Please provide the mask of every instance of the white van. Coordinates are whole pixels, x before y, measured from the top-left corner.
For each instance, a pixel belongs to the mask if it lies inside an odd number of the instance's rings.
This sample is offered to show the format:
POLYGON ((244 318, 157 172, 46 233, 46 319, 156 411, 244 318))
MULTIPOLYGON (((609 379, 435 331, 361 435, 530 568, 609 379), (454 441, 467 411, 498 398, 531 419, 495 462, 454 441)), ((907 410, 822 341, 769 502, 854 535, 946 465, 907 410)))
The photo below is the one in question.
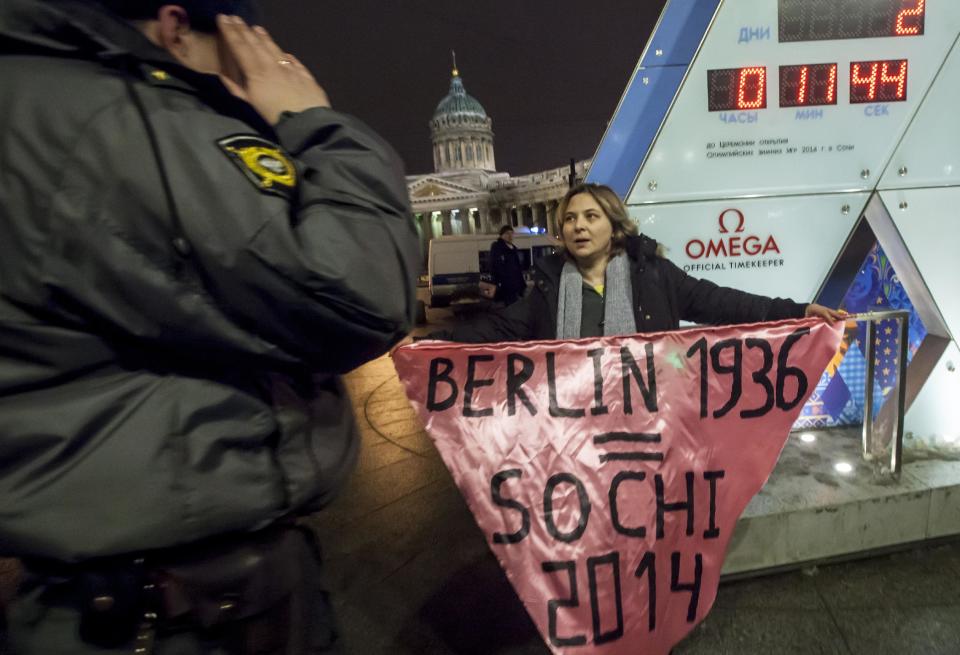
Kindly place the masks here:
MULTIPOLYGON (((498 235, 485 234, 481 235, 453 235, 431 239, 429 243, 428 268, 431 307, 444 307, 456 300, 478 300, 480 296, 480 280, 490 281, 489 251, 493 242, 497 240, 498 235)), ((517 248, 526 277, 529 284, 533 264, 538 258, 554 253, 558 240, 547 234, 531 234, 515 228, 513 243, 517 248)))

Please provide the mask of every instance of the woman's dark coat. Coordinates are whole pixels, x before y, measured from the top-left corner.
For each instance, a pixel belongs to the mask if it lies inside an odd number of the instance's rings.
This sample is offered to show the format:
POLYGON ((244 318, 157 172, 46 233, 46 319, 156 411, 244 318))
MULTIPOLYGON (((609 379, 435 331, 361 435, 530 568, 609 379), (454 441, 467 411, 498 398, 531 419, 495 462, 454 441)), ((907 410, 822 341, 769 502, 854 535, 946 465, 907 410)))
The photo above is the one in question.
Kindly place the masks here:
MULTIPOLYGON (((657 255, 657 241, 643 235, 627 238, 626 253, 630 259, 631 283, 637 332, 644 333, 678 329, 681 320, 702 324, 718 325, 759 322, 803 317, 806 305, 782 298, 770 298, 716 285, 710 281, 691 277, 670 261, 657 255)), ((475 321, 457 326, 453 329, 432 334, 432 338, 471 343, 555 339, 558 296, 561 272, 567 255, 561 253, 538 260, 535 267, 534 287, 522 301, 475 321)))

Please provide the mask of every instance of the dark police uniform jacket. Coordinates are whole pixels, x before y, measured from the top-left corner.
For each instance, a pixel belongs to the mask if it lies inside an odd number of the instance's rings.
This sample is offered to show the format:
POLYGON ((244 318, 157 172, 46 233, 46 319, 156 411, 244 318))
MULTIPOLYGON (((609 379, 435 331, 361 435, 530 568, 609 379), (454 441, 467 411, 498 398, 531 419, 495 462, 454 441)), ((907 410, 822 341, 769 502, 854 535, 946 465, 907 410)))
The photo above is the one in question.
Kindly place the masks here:
POLYGON ((493 281, 497 286, 500 293, 508 298, 519 297, 525 291, 526 287, 517 247, 499 238, 491 244, 490 253, 491 270, 493 281))
MULTIPOLYGON (((806 305, 782 298, 770 298, 716 285, 712 281, 693 278, 667 259, 657 255, 657 242, 644 235, 627 237, 625 249, 630 261, 633 308, 638 332, 645 333, 677 329, 681 320, 702 324, 719 325, 758 322, 803 317, 806 305)), ((567 254, 560 253, 537 260, 534 272, 534 288, 520 302, 471 322, 462 324, 449 331, 436 332, 430 337, 461 342, 487 342, 555 339, 558 298, 561 273, 567 254)))
POLYGON ((231 96, 216 77, 185 70, 124 22, 102 13, 92 3, 69 0, 4 0, 0 6, 0 416, 0 555, 35 556, 66 561, 164 547, 234 530, 253 530, 284 514, 313 509, 329 499, 351 468, 356 448, 349 400, 336 376, 384 352, 410 330, 414 309, 414 282, 419 256, 401 164, 391 149, 360 121, 323 107, 285 117, 272 129, 248 105, 231 96))

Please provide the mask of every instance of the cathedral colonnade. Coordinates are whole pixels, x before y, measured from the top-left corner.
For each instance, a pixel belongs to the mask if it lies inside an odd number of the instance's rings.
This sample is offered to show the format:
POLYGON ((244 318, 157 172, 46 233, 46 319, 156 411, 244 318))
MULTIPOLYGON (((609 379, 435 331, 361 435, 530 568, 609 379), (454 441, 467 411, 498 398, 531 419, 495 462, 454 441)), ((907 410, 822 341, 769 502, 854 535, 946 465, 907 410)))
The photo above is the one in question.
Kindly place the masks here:
POLYGON ((553 217, 559 203, 558 199, 547 201, 485 207, 463 207, 419 212, 415 212, 418 228, 427 239, 453 235, 470 234, 496 234, 503 225, 515 227, 537 228, 548 234, 555 235, 555 227, 553 217))
POLYGON ((500 224, 498 210, 492 210, 486 207, 473 207, 466 206, 436 210, 427 210, 415 213, 416 224, 425 248, 431 238, 454 235, 489 234, 497 231, 500 224))
MULTIPOLYGON (((434 168, 438 171, 449 171, 461 169, 470 170, 496 170, 495 165, 492 134, 468 134, 458 134, 442 137, 435 136, 433 147, 434 168)), ((442 127, 451 127, 447 122, 437 122, 435 129, 438 133, 442 127)), ((454 123, 453 128, 459 127, 454 123)))
POLYGON ((559 199, 551 199, 553 200, 525 202, 507 205, 491 210, 494 215, 498 215, 504 218, 495 226, 499 230, 499 225, 508 224, 514 227, 521 227, 536 228, 543 233, 556 236, 554 220, 554 214, 559 203, 559 199))

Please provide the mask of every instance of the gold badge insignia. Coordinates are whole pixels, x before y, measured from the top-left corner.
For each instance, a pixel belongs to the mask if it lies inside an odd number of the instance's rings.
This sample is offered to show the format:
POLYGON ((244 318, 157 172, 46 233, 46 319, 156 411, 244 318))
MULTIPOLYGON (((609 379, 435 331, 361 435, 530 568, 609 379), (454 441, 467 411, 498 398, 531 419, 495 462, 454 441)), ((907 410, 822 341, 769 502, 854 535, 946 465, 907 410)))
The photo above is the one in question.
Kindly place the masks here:
POLYGON ((220 147, 254 185, 261 191, 279 195, 291 200, 297 183, 297 171, 291 159, 275 144, 261 137, 243 135, 228 137, 217 142, 220 147))

